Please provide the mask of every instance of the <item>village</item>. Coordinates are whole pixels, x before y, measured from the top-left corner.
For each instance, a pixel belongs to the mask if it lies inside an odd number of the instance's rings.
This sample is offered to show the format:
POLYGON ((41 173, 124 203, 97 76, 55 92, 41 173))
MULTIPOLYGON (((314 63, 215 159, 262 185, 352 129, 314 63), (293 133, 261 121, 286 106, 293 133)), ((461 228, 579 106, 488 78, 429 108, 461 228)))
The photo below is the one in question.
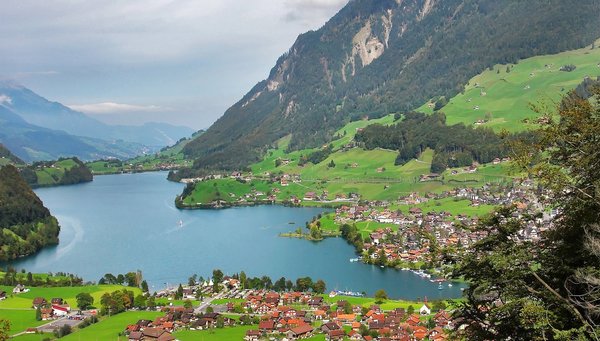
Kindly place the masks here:
MULTIPOLYGON (((438 194, 430 193, 423 195, 412 193, 401 198, 395 203, 376 201, 371 201, 338 207, 332 215, 335 226, 342 230, 342 236, 348 238, 348 232, 344 233, 344 227, 360 234, 355 225, 362 222, 384 227, 368 230, 364 238, 355 238, 349 241, 355 245, 362 261, 368 263, 399 268, 406 270, 430 270, 439 269, 443 262, 444 254, 454 257, 458 256, 476 242, 485 237, 487 232, 476 229, 481 217, 460 213, 453 214, 435 206, 430 211, 425 211, 419 206, 430 201, 450 200, 455 201, 468 201, 470 206, 474 208, 484 205, 491 207, 514 206, 513 217, 522 219, 525 215, 538 217, 529 221, 520 233, 521 241, 537 241, 541 233, 549 228, 549 223, 556 212, 552 211, 544 212, 538 200, 539 196, 532 181, 525 180, 504 185, 486 185, 481 188, 460 188, 438 194), (408 208, 402 211, 397 207, 408 208)), ((422 271, 416 274, 424 275, 422 271)))
MULTIPOLYGON (((305 339, 321 335, 327 340, 445 340, 448 332, 453 326, 451 315, 443 302, 428 303, 426 299, 417 306, 393 307, 394 303, 386 304, 386 299, 382 298, 381 303, 392 308, 385 310, 378 304, 370 304, 350 303, 357 298, 338 296, 333 292, 328 295, 317 295, 311 292, 259 290, 241 289, 238 279, 225 276, 221 284, 224 290, 212 293, 214 286, 207 282, 183 288, 184 297, 191 300, 198 296, 197 290, 207 296, 198 308, 171 305, 163 308, 165 315, 152 320, 140 320, 125 327, 124 333, 131 341, 146 340, 172 340, 176 338, 172 335, 182 330, 195 331, 198 337, 209 331, 218 335, 228 328, 244 328, 244 340, 292 340, 305 339), (209 303, 217 300, 222 303, 213 305, 209 303)), ((158 296, 175 296, 176 289, 159 292, 158 296)))

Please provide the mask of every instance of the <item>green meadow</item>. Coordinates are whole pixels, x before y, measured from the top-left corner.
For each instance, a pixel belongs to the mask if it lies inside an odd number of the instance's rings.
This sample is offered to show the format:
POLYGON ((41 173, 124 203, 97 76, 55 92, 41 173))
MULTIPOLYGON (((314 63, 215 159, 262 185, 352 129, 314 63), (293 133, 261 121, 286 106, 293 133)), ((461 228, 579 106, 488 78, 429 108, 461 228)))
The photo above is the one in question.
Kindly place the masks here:
MULTIPOLYGON (((538 115, 530 106, 534 105, 545 104, 554 110, 561 97, 581 83, 586 76, 595 78, 600 75, 600 48, 588 46, 584 48, 552 55, 538 56, 522 60, 516 64, 504 65, 495 65, 491 70, 487 70, 471 79, 466 86, 464 92, 450 99, 447 105, 440 110, 446 114, 448 124, 460 123, 473 124, 479 120, 489 120, 483 126, 490 127, 498 131, 505 129, 509 131, 517 131, 535 127, 533 122, 538 115), (561 66, 573 64, 577 68, 570 72, 560 71, 561 66), (526 118, 531 123, 525 123, 526 118)), ((416 111, 431 112, 431 102, 420 107, 416 111)))
POLYGON ((132 324, 141 319, 148 319, 153 320, 157 317, 165 315, 161 312, 135 311, 128 311, 110 317, 104 318, 97 323, 75 332, 60 339, 63 340, 73 340, 100 341, 127 340, 127 337, 118 335, 126 329, 128 324, 132 324))

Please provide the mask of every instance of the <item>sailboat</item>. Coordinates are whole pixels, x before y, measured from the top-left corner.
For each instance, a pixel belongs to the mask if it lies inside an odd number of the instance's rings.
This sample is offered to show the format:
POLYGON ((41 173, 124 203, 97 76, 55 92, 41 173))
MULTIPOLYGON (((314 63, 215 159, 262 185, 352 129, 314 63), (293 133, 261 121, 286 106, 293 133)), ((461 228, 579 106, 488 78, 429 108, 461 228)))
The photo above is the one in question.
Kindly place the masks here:
POLYGON ((181 220, 180 219, 178 224, 180 228, 181 227, 183 226, 183 221, 181 220))

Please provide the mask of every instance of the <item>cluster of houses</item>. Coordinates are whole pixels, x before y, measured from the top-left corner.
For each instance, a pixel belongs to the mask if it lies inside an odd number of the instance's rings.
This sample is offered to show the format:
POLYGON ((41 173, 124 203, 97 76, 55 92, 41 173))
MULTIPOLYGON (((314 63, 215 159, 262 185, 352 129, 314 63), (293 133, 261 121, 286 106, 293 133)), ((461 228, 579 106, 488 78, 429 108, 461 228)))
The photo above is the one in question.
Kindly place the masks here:
POLYGON ((220 312, 200 312, 190 308, 172 306, 163 308, 165 315, 152 320, 141 320, 127 326, 124 331, 130 341, 151 340, 174 341, 172 333, 178 330, 193 330, 198 331, 232 327, 241 324, 253 324, 253 328, 246 331, 244 339, 249 341, 266 339, 275 340, 295 340, 307 338, 319 334, 325 334, 325 340, 404 340, 408 341, 419 340, 445 340, 449 329, 454 326, 450 314, 444 310, 433 312, 426 300, 419 310, 410 313, 400 307, 390 311, 383 311, 379 305, 372 305, 368 308, 351 304, 342 298, 333 304, 329 303, 322 297, 306 292, 279 292, 263 290, 243 290, 243 300, 235 300, 222 306, 220 312), (240 316, 239 321, 228 317, 234 315, 240 316), (240 306, 245 313, 235 313, 240 306))
POLYGON ((71 312, 71 308, 69 304, 61 298, 52 298, 49 303, 45 298, 41 297, 35 297, 32 302, 32 308, 36 309, 40 309, 41 313, 41 320, 51 320, 66 316, 71 312))
MULTIPOLYGON (((471 217, 465 214, 454 215, 448 212, 440 211, 424 212, 421 208, 413 206, 405 212, 390 209, 390 202, 369 202, 361 205, 341 206, 335 210, 335 220, 337 224, 354 223, 364 221, 383 223, 397 226, 377 229, 370 234, 370 239, 363 244, 363 256, 369 257, 373 260, 385 253, 387 264, 397 265, 424 262, 435 262, 437 255, 430 252, 431 236, 435 237, 435 241, 441 248, 453 246, 456 250, 464 250, 485 236, 483 232, 470 229, 479 223, 479 218, 475 216, 471 217)), ((461 188, 438 194, 430 193, 424 196, 414 193, 399 199, 398 204, 405 205, 417 205, 432 200, 451 198, 470 201, 473 207, 484 205, 516 205, 515 215, 520 216, 524 214, 540 211, 542 207, 538 204, 532 183, 528 180, 504 186, 495 186, 487 185, 480 188, 461 188)), ((547 228, 551 215, 547 214, 534 221, 530 221, 520 233, 521 240, 537 240, 542 232, 547 228)))
POLYGON ((361 306, 349 304, 346 300, 340 300, 333 304, 329 304, 320 296, 311 296, 305 293, 283 293, 268 292, 250 296, 247 305, 257 305, 257 313, 262 316, 258 327, 247 331, 245 339, 249 341, 267 338, 294 340, 309 337, 315 334, 325 334, 325 340, 373 340, 375 336, 379 340, 446 340, 446 331, 453 326, 448 312, 441 310, 432 315, 430 307, 425 302, 418 313, 408 314, 405 309, 399 308, 385 312, 377 305, 372 305, 366 310, 361 306), (298 305, 305 306, 306 310, 293 308, 298 305))

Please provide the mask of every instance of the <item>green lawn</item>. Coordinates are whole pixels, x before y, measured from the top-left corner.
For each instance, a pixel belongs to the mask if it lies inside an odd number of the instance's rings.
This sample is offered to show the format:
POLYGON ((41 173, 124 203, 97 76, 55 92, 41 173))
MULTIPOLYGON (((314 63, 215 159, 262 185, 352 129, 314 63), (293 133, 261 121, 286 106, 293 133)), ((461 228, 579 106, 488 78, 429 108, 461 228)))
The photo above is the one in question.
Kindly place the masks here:
POLYGON ((37 321, 35 318, 36 314, 35 310, 31 309, 26 310, 8 309, 0 309, 0 317, 7 319, 11 322, 10 335, 22 332, 31 327, 36 327, 43 324, 47 323, 47 321, 37 321))
POLYGON ((236 326, 234 327, 226 327, 222 329, 216 329, 204 331, 194 331, 188 330, 175 332, 174 335, 178 340, 185 341, 189 340, 200 341, 204 341, 237 340, 243 340, 245 336, 247 330, 254 329, 258 328, 255 326, 236 326))
POLYGON ((105 340, 109 341, 118 340, 127 340, 127 337, 119 337, 118 334, 124 331, 128 324, 132 324, 136 322, 140 319, 148 319, 153 320, 157 317, 165 315, 161 312, 131 311, 130 312, 126 312, 103 319, 99 322, 88 327, 77 331, 61 339, 62 340, 96 340, 101 341, 105 340))

